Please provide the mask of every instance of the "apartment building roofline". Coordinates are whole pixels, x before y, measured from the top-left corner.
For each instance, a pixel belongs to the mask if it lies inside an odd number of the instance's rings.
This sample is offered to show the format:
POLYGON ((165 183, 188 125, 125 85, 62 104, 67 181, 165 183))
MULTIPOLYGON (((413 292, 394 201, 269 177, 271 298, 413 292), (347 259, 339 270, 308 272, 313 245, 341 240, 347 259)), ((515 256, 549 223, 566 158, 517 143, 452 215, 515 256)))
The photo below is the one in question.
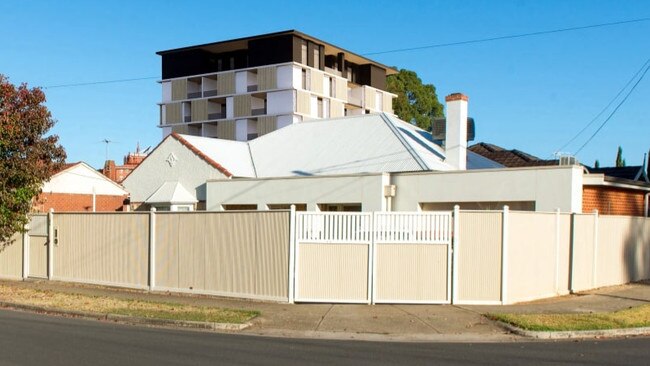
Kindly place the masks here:
POLYGON ((386 75, 390 75, 398 73, 397 69, 385 65, 350 51, 296 30, 287 30, 283 31, 270 33, 215 42, 166 50, 156 52, 156 54, 161 56, 167 54, 197 49, 202 49, 208 51, 216 51, 217 47, 221 51, 233 51, 247 48, 247 41, 285 35, 294 35, 316 43, 322 44, 325 48, 325 53, 332 54, 342 52, 346 54, 346 58, 352 62, 359 64, 369 63, 382 68, 386 70, 386 75))

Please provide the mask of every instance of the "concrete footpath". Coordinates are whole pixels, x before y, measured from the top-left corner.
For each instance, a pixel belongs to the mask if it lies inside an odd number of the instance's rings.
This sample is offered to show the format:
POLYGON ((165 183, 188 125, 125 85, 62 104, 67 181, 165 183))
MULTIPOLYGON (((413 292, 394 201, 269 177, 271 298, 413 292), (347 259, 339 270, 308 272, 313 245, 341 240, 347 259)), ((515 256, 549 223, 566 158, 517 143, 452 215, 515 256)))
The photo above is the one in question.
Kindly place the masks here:
POLYGON ((579 294, 508 306, 400 305, 298 304, 294 305, 223 298, 207 296, 161 293, 50 281, 0 281, 2 285, 98 296, 106 296, 125 299, 172 302, 195 305, 257 310, 262 314, 254 319, 251 326, 236 333, 269 336, 300 338, 378 340, 385 341, 436 341, 495 342, 519 340, 523 338, 510 332, 482 315, 489 312, 510 313, 577 313, 614 311, 650 303, 650 282, 639 283, 605 288, 579 294))

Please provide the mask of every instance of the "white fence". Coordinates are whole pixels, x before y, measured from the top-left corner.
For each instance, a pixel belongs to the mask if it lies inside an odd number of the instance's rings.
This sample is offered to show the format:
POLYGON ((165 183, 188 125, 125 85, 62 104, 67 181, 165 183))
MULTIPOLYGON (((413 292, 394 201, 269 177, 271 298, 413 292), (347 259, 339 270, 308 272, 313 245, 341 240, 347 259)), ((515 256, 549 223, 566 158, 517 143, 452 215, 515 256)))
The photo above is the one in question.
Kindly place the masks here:
POLYGON ((452 217, 450 212, 348 213, 329 213, 299 212, 296 216, 295 300, 303 302, 392 303, 449 303, 451 299, 451 229, 452 217))
POLYGON ((54 213, 34 217, 28 233, 13 237, 13 244, 0 251, 0 278, 18 279, 30 277, 130 287, 153 290, 186 292, 292 302, 505 304, 537 299, 650 278, 650 219, 638 217, 532 212, 504 211, 408 212, 345 213, 278 211, 250 212, 138 213, 54 213))

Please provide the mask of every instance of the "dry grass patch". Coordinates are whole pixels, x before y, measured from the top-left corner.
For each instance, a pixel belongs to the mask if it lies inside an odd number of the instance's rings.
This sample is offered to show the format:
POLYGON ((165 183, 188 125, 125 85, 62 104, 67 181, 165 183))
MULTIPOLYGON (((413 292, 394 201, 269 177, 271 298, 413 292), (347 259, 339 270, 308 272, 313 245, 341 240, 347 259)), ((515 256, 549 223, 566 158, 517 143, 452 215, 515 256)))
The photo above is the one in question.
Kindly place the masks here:
POLYGON ((174 303, 119 299, 102 296, 92 296, 57 292, 46 290, 29 289, 9 286, 0 285, 0 300, 25 305, 39 306, 53 309, 134 316, 138 317, 174 320, 197 321, 221 323, 230 323, 241 324, 257 316, 260 312, 254 311, 187 305, 174 303))
POLYGON ((607 313, 554 314, 487 314, 490 318, 504 322, 527 330, 538 331, 562 331, 595 330, 646 327, 650 327, 650 305, 644 305, 619 311, 607 313))

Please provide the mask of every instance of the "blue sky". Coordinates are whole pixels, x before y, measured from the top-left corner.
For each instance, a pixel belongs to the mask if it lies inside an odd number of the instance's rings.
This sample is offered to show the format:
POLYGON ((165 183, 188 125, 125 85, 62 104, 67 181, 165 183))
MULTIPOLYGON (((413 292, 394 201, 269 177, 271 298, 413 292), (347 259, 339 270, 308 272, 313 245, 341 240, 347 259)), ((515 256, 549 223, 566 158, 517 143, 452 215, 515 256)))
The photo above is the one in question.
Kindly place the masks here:
MULTIPOLYGON (((650 17, 650 1, 376 1, 283 2, 261 1, 218 2, 214 1, 0 1, 0 22, 3 34, 0 49, 0 71, 14 83, 27 82, 31 87, 160 76, 160 58, 155 51, 289 29, 296 29, 358 53, 363 53, 650 17)), ((453 92, 463 92, 470 97, 470 114, 477 122, 477 140, 519 149, 547 159, 599 113, 650 56, 650 21, 623 25, 532 37, 373 56, 379 62, 416 71, 424 82, 436 85, 440 99, 453 92)), ((161 139, 161 130, 157 128, 161 89, 155 78, 125 83, 47 89, 48 106, 59 123, 54 130, 67 150, 69 162, 82 160, 101 168, 105 157, 104 138, 115 141, 109 148, 109 158, 118 161, 139 142, 142 147, 155 146, 161 139)), ((641 164, 643 155, 650 147, 650 76, 646 77, 604 128, 577 156, 583 162, 590 165, 598 158, 602 165, 613 165, 618 145, 622 145, 628 165, 641 164)), ((575 152, 601 123, 602 119, 562 152, 575 152)))

